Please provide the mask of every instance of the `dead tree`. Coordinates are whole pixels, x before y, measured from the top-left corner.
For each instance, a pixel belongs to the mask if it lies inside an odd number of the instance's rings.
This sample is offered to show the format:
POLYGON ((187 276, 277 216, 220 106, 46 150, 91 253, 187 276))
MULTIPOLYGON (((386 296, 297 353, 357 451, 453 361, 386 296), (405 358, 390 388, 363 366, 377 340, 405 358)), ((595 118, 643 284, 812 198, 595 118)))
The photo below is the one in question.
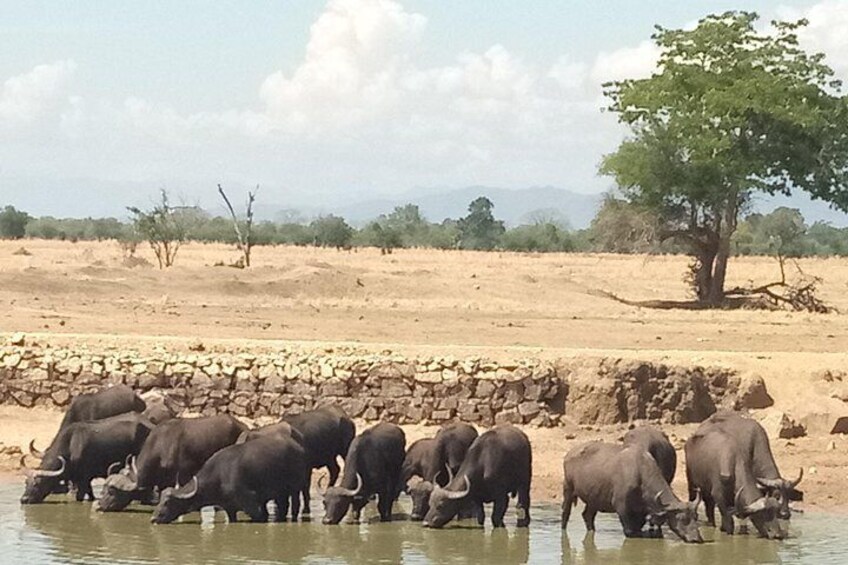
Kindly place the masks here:
POLYGON ((751 284, 747 287, 737 287, 725 292, 728 298, 740 298, 751 301, 754 306, 759 305, 771 308, 785 308, 797 311, 805 311, 815 313, 828 313, 836 310, 822 301, 817 294, 817 287, 822 282, 821 278, 805 274, 795 260, 793 262, 797 271, 796 281, 788 282, 785 267, 786 258, 782 255, 778 255, 777 259, 779 264, 781 277, 779 281, 772 282, 758 286, 751 284))
POLYGON ((251 256, 251 252, 253 244, 252 234, 253 218, 253 205, 259 186, 252 192, 248 191, 248 198, 246 206, 246 211, 243 230, 240 222, 230 202, 221 185, 222 184, 218 184, 218 191, 223 199, 231 215, 232 220, 237 240, 237 247, 242 254, 240 263, 235 266, 250 267, 251 256))

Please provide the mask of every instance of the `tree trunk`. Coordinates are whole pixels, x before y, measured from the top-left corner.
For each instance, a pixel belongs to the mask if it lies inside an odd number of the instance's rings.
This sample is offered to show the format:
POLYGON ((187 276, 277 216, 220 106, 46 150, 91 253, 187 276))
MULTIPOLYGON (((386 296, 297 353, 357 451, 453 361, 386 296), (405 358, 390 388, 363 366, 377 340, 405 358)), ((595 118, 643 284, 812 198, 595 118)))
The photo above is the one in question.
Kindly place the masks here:
POLYGON ((724 300, 724 287, 730 250, 730 236, 729 235, 723 235, 719 243, 718 252, 715 257, 715 259, 709 293, 707 297, 707 301, 711 306, 720 306, 724 300))

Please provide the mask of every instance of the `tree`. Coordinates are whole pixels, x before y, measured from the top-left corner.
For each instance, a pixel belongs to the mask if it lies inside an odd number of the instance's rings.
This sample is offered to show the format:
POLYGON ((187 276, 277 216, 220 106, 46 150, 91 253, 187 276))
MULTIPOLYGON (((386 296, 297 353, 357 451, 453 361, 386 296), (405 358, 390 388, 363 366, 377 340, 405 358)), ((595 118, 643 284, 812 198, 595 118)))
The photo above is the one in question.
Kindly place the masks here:
POLYGON ((395 248, 402 247, 403 243, 401 235, 395 228, 388 227, 384 227, 380 221, 372 221, 364 228, 357 233, 355 237, 357 245, 369 247, 376 247, 380 249, 382 254, 391 254, 395 248))
POLYGON ((259 188, 258 185, 253 192, 248 191, 248 196, 246 206, 245 218, 243 221, 238 218, 225 192, 220 184, 218 184, 218 191, 225 203, 230 213, 234 230, 237 240, 237 247, 242 254, 241 263, 242 267, 250 267, 251 252, 254 241, 252 232, 254 216, 253 211, 253 204, 259 188))
POLYGON ((541 222, 531 225, 522 225, 505 231, 501 238, 501 242, 503 249, 511 251, 538 252, 564 252, 573 251, 575 246, 570 234, 558 224, 551 222, 541 222))
POLYGON ((313 234, 314 244, 323 247, 334 247, 341 249, 349 246, 353 235, 353 228, 350 227, 343 218, 333 215, 329 215, 313 220, 309 226, 313 234))
POLYGON ((614 176, 628 200, 654 212, 660 220, 660 239, 676 238, 686 243, 693 257, 691 281, 698 301, 712 306, 722 303, 732 236, 737 228, 738 218, 756 192, 788 194, 797 188, 842 210, 848 210, 848 102, 822 54, 808 54, 798 46, 796 31, 808 22, 773 22, 770 33, 755 30, 756 13, 729 12, 704 18, 693 30, 671 30, 658 27, 653 37, 661 52, 657 70, 650 78, 609 83, 604 86, 611 110, 632 134, 616 151, 603 159, 600 172, 614 176))
POLYGON ((660 243, 657 239, 657 218, 647 210, 642 209, 637 205, 618 198, 611 194, 606 194, 600 208, 591 222, 588 237, 593 250, 602 252, 617 253, 654 253, 660 249, 660 243))
POLYGON ((187 237, 186 216, 183 211, 170 205, 168 194, 164 189, 160 191, 160 200, 150 211, 144 211, 136 207, 127 207, 133 218, 134 229, 139 236, 147 241, 155 253, 160 269, 172 266, 175 260, 178 250, 187 237))
POLYGON ((491 250, 496 246, 505 230, 503 222, 495 219, 493 213, 494 204, 487 198, 481 196, 470 203, 468 208, 469 214, 458 221, 459 232, 459 244, 461 248, 466 249, 491 250))
POLYGON ((19 239, 23 238, 26 234, 26 227, 31 218, 26 212, 20 211, 13 207, 7 204, 0 213, 0 238, 19 239))

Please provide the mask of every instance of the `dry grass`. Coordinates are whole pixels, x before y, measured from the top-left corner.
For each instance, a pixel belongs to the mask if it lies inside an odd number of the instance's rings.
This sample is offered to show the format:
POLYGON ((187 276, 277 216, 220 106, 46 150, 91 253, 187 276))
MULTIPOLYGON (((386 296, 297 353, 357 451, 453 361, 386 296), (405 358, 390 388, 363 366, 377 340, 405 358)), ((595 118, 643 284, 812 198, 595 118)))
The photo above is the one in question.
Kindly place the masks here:
MULTIPOLYGON (((614 349, 712 351, 845 352, 848 323, 845 316, 781 312, 653 310, 625 305, 597 294, 604 290, 632 300, 687 299, 686 288, 681 279, 687 258, 676 256, 651 257, 583 254, 525 254, 419 250, 400 250, 387 257, 374 250, 343 252, 311 248, 256 247, 253 269, 243 270, 212 266, 218 262, 230 263, 238 254, 233 247, 190 243, 180 250, 176 267, 165 271, 145 267, 127 268, 119 245, 114 243, 26 241, 31 257, 12 254, 21 243, 0 241, 0 331, 43 331, 87 334, 173 335, 198 337, 340 341, 418 345, 614 349)), ((848 312, 848 263, 841 259, 807 259, 801 263, 806 272, 822 277, 821 297, 844 312, 848 312)), ((732 261, 729 286, 774 279, 777 265, 769 258, 742 258, 732 261)), ((150 250, 141 248, 138 255, 152 261, 150 250)))

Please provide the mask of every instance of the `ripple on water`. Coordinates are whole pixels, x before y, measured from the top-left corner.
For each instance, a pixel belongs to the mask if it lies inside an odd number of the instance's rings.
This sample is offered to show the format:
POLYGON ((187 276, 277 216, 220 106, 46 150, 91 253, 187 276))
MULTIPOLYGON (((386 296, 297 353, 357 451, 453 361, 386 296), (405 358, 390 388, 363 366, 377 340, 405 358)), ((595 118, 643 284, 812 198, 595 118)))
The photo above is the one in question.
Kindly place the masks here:
MULTIPOLYGON (((811 513, 795 518, 792 525, 793 538, 784 542, 763 541, 752 536, 725 536, 705 527, 704 536, 712 541, 699 546, 687 545, 670 538, 663 540, 625 540, 614 516, 598 517, 596 534, 587 537, 578 513, 574 514, 566 534, 560 528, 558 509, 550 506, 535 509, 531 529, 481 530, 469 521, 439 531, 422 528, 419 523, 404 521, 330 527, 321 525, 319 512, 316 522, 291 524, 227 524, 223 516, 208 509, 169 526, 151 525, 149 508, 134 507, 128 512, 109 514, 95 512, 90 503, 76 503, 65 497, 55 497, 46 504, 22 507, 19 503, 21 484, 0 484, 0 562, 5 563, 240 563, 272 563, 281 561, 314 564, 349 563, 402 563, 409 564, 485 562, 494 563, 624 563, 636 565, 739 563, 845 564, 848 544, 840 517, 811 513)), ((396 509, 407 510, 405 500, 396 509)))

